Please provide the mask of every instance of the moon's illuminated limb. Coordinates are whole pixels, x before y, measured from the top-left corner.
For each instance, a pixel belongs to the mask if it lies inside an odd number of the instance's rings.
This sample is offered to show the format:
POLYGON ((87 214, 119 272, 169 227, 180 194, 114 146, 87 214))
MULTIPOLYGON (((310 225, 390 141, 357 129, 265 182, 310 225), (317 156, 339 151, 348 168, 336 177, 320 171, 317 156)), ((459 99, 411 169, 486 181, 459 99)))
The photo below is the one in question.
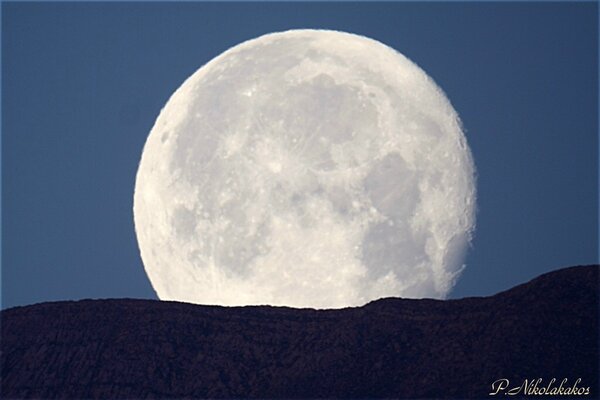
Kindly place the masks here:
POLYGON ((137 176, 134 205, 136 231, 145 268, 159 298, 199 303, 232 305, 267 304, 323 308, 358 305, 386 296, 444 298, 462 269, 463 253, 469 242, 474 224, 475 195, 473 162, 457 115, 443 93, 421 69, 396 51, 376 41, 356 35, 331 31, 299 30, 267 35, 235 46, 202 67, 177 90, 162 111, 146 142, 137 176))

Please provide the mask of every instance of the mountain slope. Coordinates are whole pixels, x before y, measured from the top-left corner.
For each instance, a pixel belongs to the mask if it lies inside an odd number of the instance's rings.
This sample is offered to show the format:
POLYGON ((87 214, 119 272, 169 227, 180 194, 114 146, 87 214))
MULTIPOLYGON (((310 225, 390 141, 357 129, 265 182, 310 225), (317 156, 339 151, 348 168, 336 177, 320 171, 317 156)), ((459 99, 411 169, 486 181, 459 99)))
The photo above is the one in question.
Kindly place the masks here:
POLYGON ((1 398, 92 398, 325 397, 363 398, 388 397, 431 398, 436 397, 487 398, 494 380, 506 378, 516 387, 526 379, 543 378, 545 387, 551 378, 568 378, 569 386, 578 378, 582 379, 578 387, 589 387, 593 397, 598 397, 598 265, 568 268, 546 274, 527 283, 490 297, 440 301, 434 300, 382 299, 358 308, 319 311, 278 307, 235 307, 200 306, 182 303, 124 299, 45 303, 1 311, 1 398))

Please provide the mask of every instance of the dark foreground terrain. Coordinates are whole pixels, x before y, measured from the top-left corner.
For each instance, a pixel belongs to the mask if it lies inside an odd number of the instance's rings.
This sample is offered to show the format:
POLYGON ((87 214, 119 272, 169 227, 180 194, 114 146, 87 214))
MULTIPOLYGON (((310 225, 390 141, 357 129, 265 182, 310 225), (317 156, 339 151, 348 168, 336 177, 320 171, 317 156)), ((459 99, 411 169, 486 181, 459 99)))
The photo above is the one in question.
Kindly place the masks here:
MULTIPOLYGON (((390 398, 516 398, 505 394, 489 397, 492 382, 502 378, 510 379, 510 387, 519 386, 526 380, 542 378, 544 388, 553 379, 568 378, 567 388, 581 378, 577 388, 589 387, 590 395, 577 398, 598 398, 598 266, 568 268, 544 275, 528 283, 490 297, 443 301, 385 298, 359 308, 321 311, 270 307, 249 307, 229 308, 143 300, 93 300, 47 303, 1 311, 1 398, 100 398, 104 399, 237 397, 284 398, 297 397, 390 398)), ((536 398, 562 398, 566 396, 532 396, 536 398)))

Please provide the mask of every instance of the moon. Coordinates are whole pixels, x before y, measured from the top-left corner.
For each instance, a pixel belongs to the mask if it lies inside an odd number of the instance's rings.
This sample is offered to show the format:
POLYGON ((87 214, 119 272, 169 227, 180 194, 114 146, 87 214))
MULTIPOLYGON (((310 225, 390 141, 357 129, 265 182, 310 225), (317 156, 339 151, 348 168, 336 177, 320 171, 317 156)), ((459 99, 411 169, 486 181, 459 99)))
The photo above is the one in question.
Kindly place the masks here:
POLYGON ((337 308, 362 305, 380 297, 445 298, 464 268, 464 256, 471 239, 475 222, 475 168, 459 117, 440 88, 419 67, 397 51, 377 41, 355 34, 323 30, 293 30, 265 35, 230 48, 199 69, 178 88, 161 111, 145 143, 137 175, 134 196, 135 229, 145 270, 159 298, 200 304, 237 305, 281 305, 294 307, 337 308))

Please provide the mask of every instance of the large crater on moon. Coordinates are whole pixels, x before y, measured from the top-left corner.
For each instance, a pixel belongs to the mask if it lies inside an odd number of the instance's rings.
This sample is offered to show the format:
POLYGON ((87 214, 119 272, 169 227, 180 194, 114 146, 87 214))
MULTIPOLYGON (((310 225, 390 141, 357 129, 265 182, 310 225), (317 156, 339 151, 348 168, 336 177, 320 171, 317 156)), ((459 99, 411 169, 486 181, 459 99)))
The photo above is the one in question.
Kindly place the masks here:
POLYGON ((475 197, 473 164, 458 117, 443 93, 423 71, 399 53, 372 39, 340 32, 301 30, 267 35, 232 48, 199 69, 172 95, 148 137, 138 172, 134 201, 135 225, 144 266, 160 298, 198 303, 234 305, 267 304, 324 308, 359 305, 384 296, 444 298, 451 289, 462 268, 463 254, 473 230, 475 197))

